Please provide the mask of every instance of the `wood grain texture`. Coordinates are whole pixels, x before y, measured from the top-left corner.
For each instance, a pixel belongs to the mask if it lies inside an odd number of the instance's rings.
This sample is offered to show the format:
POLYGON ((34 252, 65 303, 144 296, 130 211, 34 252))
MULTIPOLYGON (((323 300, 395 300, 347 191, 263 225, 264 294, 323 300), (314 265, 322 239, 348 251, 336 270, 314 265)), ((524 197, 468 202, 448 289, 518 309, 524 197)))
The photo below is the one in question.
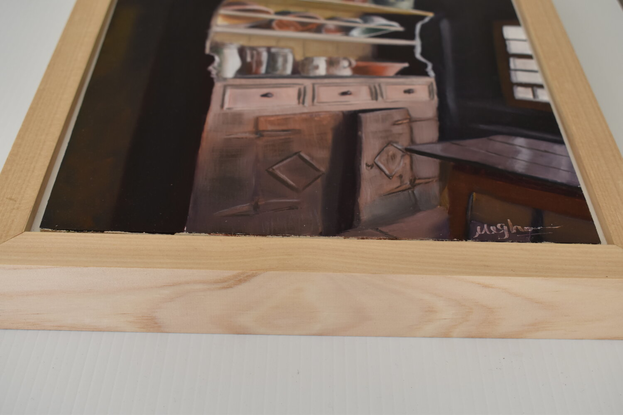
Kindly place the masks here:
MULTIPOLYGON (((0 263, 7 265, 0 270, 0 326, 4 328, 241 333, 542 338, 622 338, 623 251, 617 246, 497 244, 454 242, 375 241, 307 238, 268 238, 102 234, 24 233, 49 167, 64 131, 112 0, 79 0, 40 87, 0 179, 0 263), (37 268, 44 265, 64 268, 37 268)), ((515 0, 532 42, 571 148, 608 241, 623 246, 623 161, 550 0, 515 0)))
MULTIPOLYGON (((261 77, 237 78, 216 82, 199 152, 186 231, 192 233, 266 235, 336 235, 352 226, 358 182, 354 172, 364 169, 362 180, 367 181, 370 174, 380 179, 394 206, 402 207, 402 215, 415 209, 416 195, 408 192, 396 193, 396 189, 409 190, 415 182, 412 171, 398 184, 380 171, 374 157, 392 140, 407 146, 417 142, 432 142, 438 139, 437 101, 430 78, 416 76, 402 77, 399 85, 390 77, 308 77, 294 76, 271 79, 261 77), (294 188, 285 194, 284 178, 292 173, 314 179, 317 167, 323 176, 308 188, 294 188), (357 167, 359 128, 363 129, 364 142, 369 142, 365 166, 357 167), (384 118, 387 123, 377 124, 373 134, 364 132, 375 123, 366 122, 358 126, 358 111, 376 110, 360 117, 384 118), (402 102, 395 94, 391 103, 377 92, 397 85, 401 88, 402 102), (423 87, 427 92, 424 100, 402 92, 406 88, 423 87), (296 151, 302 153, 314 167, 305 166, 293 156, 296 151), (312 199, 323 200, 316 208, 310 210, 312 199), (390 120, 384 115, 397 111, 401 114, 390 120), (383 111, 398 105, 405 107, 401 110, 383 111), (395 135, 402 131, 402 139, 395 135)), ((415 171, 419 178, 434 178, 439 173, 435 159, 417 162, 415 171)), ((376 206, 377 215, 364 212, 363 216, 388 216, 386 204, 376 206)), ((411 158, 405 155, 403 170, 395 172, 399 177, 405 169, 411 170, 411 158)), ((384 156, 404 154, 403 150, 391 148, 384 156)), ((392 170, 392 160, 384 160, 392 170)), ((395 219, 396 209, 390 217, 395 219)))
POLYGON ((109 14, 113 0, 77 1, 51 60, 0 176, 0 217, 2 221, 0 228, 0 243, 24 232, 27 228, 37 204, 51 164, 56 156, 57 148, 65 132, 87 75, 87 69, 94 56, 95 47, 104 31, 103 24, 109 14))
POLYGON ((416 241, 388 241, 301 237, 233 237, 174 235, 33 233, 29 232, 0 245, 0 264, 88 267, 160 268, 247 271, 313 272, 466 276, 487 276, 546 277, 623 278, 623 250, 617 246, 587 245, 530 244, 416 241))
POLYGON ((20 328, 70 330, 261 334, 374 336, 546 338, 575 339, 623 339, 623 327, 619 318, 623 312, 623 280, 574 278, 519 278, 380 275, 280 272, 185 271, 91 268, 88 273, 76 268, 42 268, 21 267, 0 269, 1 300, 0 305, 0 329, 20 328))
POLYGON ((525 176, 574 188, 581 194, 580 185, 570 158, 567 153, 564 144, 551 143, 519 137, 501 136, 490 137, 447 142, 410 147, 407 151, 432 157, 459 163, 483 166, 489 169, 501 170, 518 176, 518 181, 525 176), (530 148, 530 146, 537 147, 542 148, 530 148))
POLYGON ((570 151, 585 185, 585 192, 593 206, 607 242, 623 246, 623 167, 623 157, 614 139, 567 35, 551 0, 515 0, 517 11, 529 38, 551 96, 553 105, 570 151))

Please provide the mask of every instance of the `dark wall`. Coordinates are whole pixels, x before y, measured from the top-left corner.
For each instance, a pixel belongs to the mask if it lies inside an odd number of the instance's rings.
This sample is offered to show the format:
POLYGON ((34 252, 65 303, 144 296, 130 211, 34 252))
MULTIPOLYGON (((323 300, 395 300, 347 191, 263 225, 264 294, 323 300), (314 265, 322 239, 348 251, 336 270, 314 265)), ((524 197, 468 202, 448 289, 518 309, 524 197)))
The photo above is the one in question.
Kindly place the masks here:
POLYGON ((422 28, 423 56, 433 62, 440 96, 441 140, 455 140, 482 137, 497 134, 506 134, 553 140, 562 140, 553 112, 511 107, 505 102, 499 75, 494 37, 494 23, 500 21, 516 21, 517 17, 511 0, 416 0, 416 8, 433 11, 436 16, 422 28))
POLYGON ((212 81, 207 69, 211 62, 204 52, 208 26, 216 4, 210 1, 182 0, 119 0, 116 8, 56 181, 42 224, 42 228, 84 231, 126 231, 172 233, 183 231, 189 204, 196 154, 209 104, 212 81))
POLYGON ((213 59, 204 53, 207 31, 214 7, 213 2, 200 2, 192 0, 175 0, 170 10, 166 34, 160 43, 155 65, 152 71, 135 133, 135 138, 128 156, 124 178, 121 186, 113 220, 115 228, 126 231, 172 233, 183 231, 189 208, 197 153, 210 102, 213 81, 207 70, 213 59))

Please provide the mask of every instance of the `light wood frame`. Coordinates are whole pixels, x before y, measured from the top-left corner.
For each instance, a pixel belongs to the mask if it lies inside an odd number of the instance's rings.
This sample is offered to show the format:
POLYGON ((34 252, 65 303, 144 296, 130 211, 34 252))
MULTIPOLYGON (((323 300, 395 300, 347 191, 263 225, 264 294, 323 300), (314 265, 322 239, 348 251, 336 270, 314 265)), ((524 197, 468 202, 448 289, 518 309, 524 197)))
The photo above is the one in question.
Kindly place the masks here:
POLYGON ((623 339, 623 159, 602 114, 551 0, 516 0, 516 7, 538 58, 558 116, 605 237, 606 245, 503 244, 462 242, 345 240, 329 238, 274 238, 174 235, 45 233, 29 231, 47 179, 78 102, 107 19, 113 8, 114 0, 78 0, 0 177, 0 328, 225 333, 396 336, 623 339))

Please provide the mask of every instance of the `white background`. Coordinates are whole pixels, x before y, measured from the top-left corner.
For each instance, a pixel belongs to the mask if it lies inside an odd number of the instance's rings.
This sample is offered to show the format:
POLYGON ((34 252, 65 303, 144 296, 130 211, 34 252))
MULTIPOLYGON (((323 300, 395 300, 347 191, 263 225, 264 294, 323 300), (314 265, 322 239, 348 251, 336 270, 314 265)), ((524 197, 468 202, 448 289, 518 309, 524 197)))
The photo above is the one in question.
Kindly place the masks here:
MULTIPOLYGON (((243 413, 292 414, 303 413, 450 414, 623 414, 623 341, 595 341, 351 338, 325 337, 193 335, 22 331, 0 331, 0 414, 35 413, 243 413)), ((0 165, 3 164, 40 81, 75 0, 0 0, 0 165)), ((623 147, 623 11, 615 0, 554 0, 618 144, 623 147)))

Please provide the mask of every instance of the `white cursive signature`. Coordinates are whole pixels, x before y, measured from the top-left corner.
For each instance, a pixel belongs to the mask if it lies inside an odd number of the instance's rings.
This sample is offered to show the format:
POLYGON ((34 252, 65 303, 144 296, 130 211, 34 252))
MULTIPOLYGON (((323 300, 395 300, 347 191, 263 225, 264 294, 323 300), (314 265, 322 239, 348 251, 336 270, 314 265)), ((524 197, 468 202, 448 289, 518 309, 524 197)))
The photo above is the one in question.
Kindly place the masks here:
MULTIPOLYGON (((539 231, 545 229, 557 229, 561 226, 547 227, 525 227, 514 225, 510 219, 507 220, 508 225, 504 223, 500 223, 496 225, 489 225, 485 224, 481 226, 477 226, 476 233, 473 238, 477 238, 481 235, 494 235, 496 234, 501 235, 499 239, 509 239, 511 235, 520 232, 529 234, 524 236, 535 235, 534 231, 539 231)), ((535 234, 540 234, 540 232, 535 234)))

